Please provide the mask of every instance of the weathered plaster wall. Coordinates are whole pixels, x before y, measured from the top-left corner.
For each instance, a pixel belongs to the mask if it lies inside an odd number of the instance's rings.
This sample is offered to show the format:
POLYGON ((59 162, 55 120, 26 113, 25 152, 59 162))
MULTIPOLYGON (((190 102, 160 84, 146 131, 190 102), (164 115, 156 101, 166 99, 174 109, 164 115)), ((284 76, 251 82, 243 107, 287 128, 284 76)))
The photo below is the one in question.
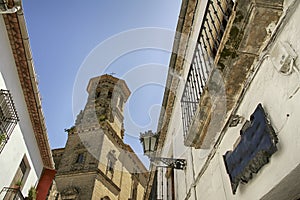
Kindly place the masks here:
MULTIPOLYGON (((278 151, 271 157, 271 161, 258 172, 248 184, 244 185, 240 184, 236 195, 232 195, 229 178, 226 172, 222 156, 229 150, 232 150, 234 144, 238 138, 242 124, 228 129, 216 153, 203 174, 198 175, 204 164, 211 149, 196 149, 183 146, 184 137, 183 139, 182 116, 180 102, 185 80, 181 80, 175 94, 176 95, 173 113, 172 113, 164 146, 162 150, 162 156, 166 157, 183 158, 187 159, 187 167, 185 171, 175 170, 175 183, 176 199, 260 199, 279 183, 285 177, 300 164, 300 157, 296 154, 299 152, 300 144, 299 128, 297 120, 300 116, 300 108, 298 103, 300 99, 299 92, 294 95, 291 99, 288 98, 298 86, 300 80, 296 72, 289 76, 284 76, 276 71, 268 59, 265 59, 260 66, 253 80, 237 110, 238 114, 248 119, 253 112, 258 103, 262 103, 266 111, 269 115, 276 131, 280 130, 279 137, 278 151)), ((297 25, 297 21, 300 17, 300 8, 297 8, 290 20, 281 32, 275 42, 282 41, 288 41, 292 46, 299 56, 300 54, 299 37, 300 29, 297 25)), ((198 34, 197 27, 193 27, 190 40, 196 40, 198 34)), ((184 64, 181 76, 186 77, 188 72, 189 64, 188 62, 184 64)), ((294 2, 291 0, 284 1, 284 11, 294 2)), ((188 55, 192 54, 194 47, 191 42, 187 48, 188 55)), ((201 11, 197 9, 195 18, 201 17, 201 11)), ((300 69, 299 57, 295 64, 300 69)), ((283 196, 277 196, 278 200, 283 196)), ((200 1, 201 4, 206 1, 200 1)))
MULTIPOLYGON (((197 189, 200 199, 216 199, 216 195, 221 199, 259 199, 269 192, 280 183, 280 181, 299 165, 300 158, 297 154, 300 149, 300 141, 298 120, 300 116, 300 110, 299 106, 300 97, 298 92, 291 98, 289 98, 299 84, 299 75, 294 71, 290 76, 285 76, 279 73, 267 57, 258 68, 259 68, 236 113, 248 120, 258 104, 261 103, 268 114, 272 124, 279 137, 278 150, 271 158, 270 162, 261 169, 253 178, 250 182, 244 185, 240 184, 235 195, 232 194, 228 175, 227 175, 222 157, 226 151, 233 149, 233 146, 239 136, 239 132, 243 124, 240 124, 236 127, 228 128, 216 154, 201 178, 197 185, 197 189)), ((299 6, 283 29, 278 31, 281 32, 275 42, 286 41, 291 44, 294 50, 300 55, 300 46, 298 41, 300 30, 299 26, 297 26, 297 22, 300 16, 300 7, 299 6)), ((289 194, 289 190, 272 197, 272 199, 294 199, 289 194)), ((299 70, 300 67, 299 58, 295 64, 299 70)), ((288 183, 290 189, 297 183, 288 183)))

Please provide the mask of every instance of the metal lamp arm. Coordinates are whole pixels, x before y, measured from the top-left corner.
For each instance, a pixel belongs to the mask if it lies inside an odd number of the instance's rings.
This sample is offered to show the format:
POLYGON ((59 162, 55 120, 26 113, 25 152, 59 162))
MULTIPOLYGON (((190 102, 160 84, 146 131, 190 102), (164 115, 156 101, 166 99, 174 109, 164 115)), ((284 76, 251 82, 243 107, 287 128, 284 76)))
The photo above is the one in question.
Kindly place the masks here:
POLYGON ((156 157, 151 157, 151 161, 153 162, 156 161, 160 161, 169 167, 175 169, 179 169, 184 170, 186 166, 186 160, 184 159, 176 159, 172 158, 156 157))

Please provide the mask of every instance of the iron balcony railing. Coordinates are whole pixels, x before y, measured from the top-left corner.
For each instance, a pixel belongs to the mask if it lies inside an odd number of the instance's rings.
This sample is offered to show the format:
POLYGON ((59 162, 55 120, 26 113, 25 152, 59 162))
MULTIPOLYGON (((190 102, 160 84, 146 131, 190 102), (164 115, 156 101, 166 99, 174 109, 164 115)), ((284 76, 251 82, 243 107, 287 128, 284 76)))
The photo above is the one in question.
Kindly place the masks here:
POLYGON ((22 194, 19 188, 16 188, 4 187, 1 191, 0 193, 3 198, 3 200, 25 200, 25 199, 22 194))
POLYGON ((12 97, 9 91, 7 90, 0 90, 0 153, 1 153, 11 134, 14 128, 19 120, 12 97))
POLYGON ((193 120, 196 111, 199 104, 200 98, 213 67, 214 59, 218 49, 229 19, 233 5, 233 0, 208 0, 205 11, 197 42, 185 85, 183 93, 181 100, 182 114, 184 136, 188 135, 189 128, 193 120))

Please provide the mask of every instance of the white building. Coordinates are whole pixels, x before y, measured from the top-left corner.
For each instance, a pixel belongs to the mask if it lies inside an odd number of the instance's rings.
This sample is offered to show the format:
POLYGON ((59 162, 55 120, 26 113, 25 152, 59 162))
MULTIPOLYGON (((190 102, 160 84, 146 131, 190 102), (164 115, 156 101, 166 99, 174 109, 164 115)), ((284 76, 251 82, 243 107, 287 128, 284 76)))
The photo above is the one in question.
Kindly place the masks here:
POLYGON ((299 104, 300 100, 300 63, 299 59, 300 51, 299 34, 300 4, 299 0, 210 0, 183 0, 177 28, 178 33, 175 40, 166 87, 158 132, 160 137, 157 146, 157 155, 164 157, 182 158, 187 160, 186 170, 168 170, 152 166, 152 171, 145 199, 174 199, 209 200, 222 199, 251 200, 255 199, 274 200, 300 199, 300 155, 300 130, 299 126, 300 110, 299 104))
POLYGON ((27 196, 30 188, 34 186, 37 190, 38 199, 44 199, 52 182, 51 177, 54 176, 54 165, 48 140, 44 117, 41 107, 41 103, 29 43, 24 16, 20 1, 0 0, 0 101, 0 135, 1 139, 0 152, 0 192, 0 199, 12 199, 15 195, 22 199, 22 196, 27 196), (21 186, 18 189, 17 185, 21 186))

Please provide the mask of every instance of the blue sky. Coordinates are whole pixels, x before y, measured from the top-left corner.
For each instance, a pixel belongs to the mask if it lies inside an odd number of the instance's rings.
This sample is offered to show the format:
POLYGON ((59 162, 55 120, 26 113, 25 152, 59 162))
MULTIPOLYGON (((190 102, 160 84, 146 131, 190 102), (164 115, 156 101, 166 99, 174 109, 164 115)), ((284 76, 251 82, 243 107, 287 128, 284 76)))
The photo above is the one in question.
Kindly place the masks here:
POLYGON ((106 73, 116 72, 115 76, 125 79, 132 93, 126 107, 125 116, 126 142, 131 144, 137 153, 142 152, 138 139, 139 132, 151 129, 156 130, 157 120, 163 95, 165 79, 181 3, 180 0, 156 0, 148 1, 134 0, 120 1, 112 0, 108 1, 94 0, 85 1, 71 0, 54 0, 50 1, 36 0, 22 0, 30 39, 34 62, 39 82, 39 86, 42 97, 42 104, 45 116, 51 148, 64 147, 67 137, 64 129, 73 126, 77 114, 84 106, 87 96, 85 89, 90 78, 106 73))

